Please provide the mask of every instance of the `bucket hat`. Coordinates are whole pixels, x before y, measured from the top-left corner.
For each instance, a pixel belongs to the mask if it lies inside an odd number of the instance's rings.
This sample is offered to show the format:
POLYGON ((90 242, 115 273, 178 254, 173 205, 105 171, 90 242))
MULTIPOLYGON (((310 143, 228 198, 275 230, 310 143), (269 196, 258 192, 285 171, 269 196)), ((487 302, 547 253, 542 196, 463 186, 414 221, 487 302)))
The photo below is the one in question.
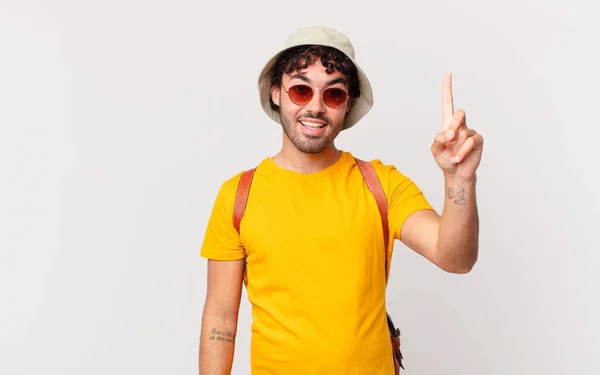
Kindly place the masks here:
POLYGON ((344 124, 342 130, 348 129, 356 124, 373 106, 373 97, 371 85, 367 77, 356 61, 354 48, 348 37, 336 30, 328 27, 317 26, 298 29, 289 36, 284 46, 275 53, 267 62, 259 76, 258 85, 261 106, 266 114, 277 123, 281 124, 280 113, 272 109, 270 105, 271 85, 269 74, 281 54, 290 48, 303 45, 319 45, 332 47, 342 52, 353 62, 356 67, 359 81, 360 95, 354 102, 346 115, 344 124))

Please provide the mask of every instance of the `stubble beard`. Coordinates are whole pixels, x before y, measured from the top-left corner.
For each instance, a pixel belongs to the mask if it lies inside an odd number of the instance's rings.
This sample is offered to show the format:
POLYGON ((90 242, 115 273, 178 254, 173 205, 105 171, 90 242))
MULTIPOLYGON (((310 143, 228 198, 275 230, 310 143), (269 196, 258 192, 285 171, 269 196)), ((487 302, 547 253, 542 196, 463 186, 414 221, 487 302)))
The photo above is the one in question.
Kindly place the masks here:
MULTIPOLYGON (((281 116, 282 127, 287 137, 296 148, 301 152, 308 154, 317 154, 325 150, 331 142, 334 134, 328 133, 321 137, 313 137, 302 134, 296 124, 299 122, 295 119, 289 119, 281 116)), ((317 116, 309 116, 307 117, 319 118, 325 121, 326 120, 317 116)), ((336 126, 327 121, 329 127, 333 127, 336 126)))

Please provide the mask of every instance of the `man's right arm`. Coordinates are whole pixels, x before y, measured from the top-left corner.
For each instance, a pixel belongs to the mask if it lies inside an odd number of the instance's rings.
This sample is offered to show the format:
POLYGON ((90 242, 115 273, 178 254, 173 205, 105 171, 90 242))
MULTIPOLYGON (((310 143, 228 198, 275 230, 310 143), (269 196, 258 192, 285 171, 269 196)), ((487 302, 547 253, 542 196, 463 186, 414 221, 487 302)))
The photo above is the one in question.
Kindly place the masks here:
POLYGON ((200 337, 199 360, 199 375, 230 375, 233 361, 239 309, 243 283, 244 259, 225 261, 221 261, 209 259, 207 273, 207 294, 203 312, 200 337))

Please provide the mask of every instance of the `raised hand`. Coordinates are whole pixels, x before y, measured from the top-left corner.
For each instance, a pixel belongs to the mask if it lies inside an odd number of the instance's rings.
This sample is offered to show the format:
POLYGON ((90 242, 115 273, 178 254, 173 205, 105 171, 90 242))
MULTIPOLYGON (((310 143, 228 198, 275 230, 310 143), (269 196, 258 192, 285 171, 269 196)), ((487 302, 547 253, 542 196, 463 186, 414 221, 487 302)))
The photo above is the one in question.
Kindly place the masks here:
POLYGON ((474 130, 467 127, 466 120, 466 113, 462 110, 454 111, 454 106, 452 90, 452 77, 451 73, 447 73, 443 79, 442 90, 442 131, 435 136, 431 149, 433 155, 438 165, 443 171, 446 176, 465 178, 474 178, 476 170, 480 164, 483 147, 483 137, 474 130))

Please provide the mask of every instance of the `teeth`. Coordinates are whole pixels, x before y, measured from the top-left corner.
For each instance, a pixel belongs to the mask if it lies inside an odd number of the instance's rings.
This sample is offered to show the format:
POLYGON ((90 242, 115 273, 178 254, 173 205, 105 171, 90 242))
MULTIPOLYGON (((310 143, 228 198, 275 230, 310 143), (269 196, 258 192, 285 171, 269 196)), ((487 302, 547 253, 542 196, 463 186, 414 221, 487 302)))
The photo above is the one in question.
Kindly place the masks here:
POLYGON ((321 127, 325 125, 323 124, 308 122, 300 122, 304 125, 310 127, 321 127))

